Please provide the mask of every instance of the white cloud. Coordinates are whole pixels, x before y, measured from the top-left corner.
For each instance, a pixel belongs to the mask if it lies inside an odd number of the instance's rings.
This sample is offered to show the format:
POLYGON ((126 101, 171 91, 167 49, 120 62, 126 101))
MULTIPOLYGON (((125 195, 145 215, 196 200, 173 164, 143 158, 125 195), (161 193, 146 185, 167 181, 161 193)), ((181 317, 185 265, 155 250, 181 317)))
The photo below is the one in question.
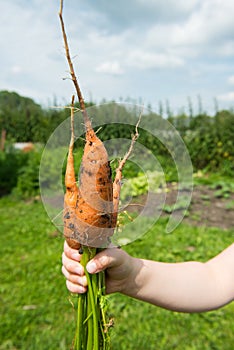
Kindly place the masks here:
POLYGON ((122 75, 124 72, 122 68, 120 66, 119 62, 116 61, 112 62, 105 62, 96 67, 96 72, 101 73, 103 73, 113 75, 122 75))
POLYGON ((162 22, 158 22, 150 27, 146 35, 146 40, 147 46, 155 49, 160 48, 163 50, 167 49, 169 51, 184 57, 197 57, 206 55, 229 56, 234 56, 234 42, 232 33, 234 32, 234 23, 233 19, 234 7, 234 1, 211 0, 203 0, 189 12, 188 12, 186 17, 179 21, 162 22))
POLYGON ((14 75, 17 75, 23 72, 23 70, 21 66, 17 65, 13 65, 10 70, 14 75))
POLYGON ((135 51, 131 51, 128 57, 128 61, 131 66, 134 67, 142 69, 161 68, 175 68, 184 65, 184 60, 179 57, 174 56, 166 53, 154 53, 146 52, 143 50, 137 50, 135 51))
POLYGON ((171 21, 178 21, 184 18, 199 5, 202 0, 191 0, 187 1, 181 0, 174 1, 174 0, 132 0, 121 0, 117 1, 101 0, 97 1, 87 0, 86 3, 89 7, 90 12, 95 12, 99 15, 101 14, 104 19, 104 24, 109 23, 108 32, 118 32, 123 31, 127 28, 132 27, 136 28, 140 26, 148 27, 155 23, 167 23, 171 21))
POLYGON ((175 38, 179 44, 204 44, 206 45, 210 43, 214 45, 219 44, 223 39, 233 37, 229 34, 232 33, 234 29, 233 18, 234 6, 234 2, 230 1, 214 0, 204 0, 199 8, 190 15, 187 20, 179 29, 175 34, 175 38))
POLYGON ((165 3, 165 0, 156 0, 158 1, 152 0, 136 0, 136 5, 144 7, 150 10, 151 11, 156 11, 161 10, 162 12, 162 8, 165 12, 169 12, 168 9, 173 12, 180 13, 187 13, 192 11, 197 4, 199 4, 200 0, 189 0, 191 1, 177 0, 176 2, 173 0, 167 0, 165 3))
POLYGON ((230 75, 232 76, 229 76, 228 81, 229 84, 234 85, 234 75, 230 75))
POLYGON ((234 92, 230 92, 222 95, 219 95, 218 98, 219 99, 223 101, 229 101, 234 102, 234 92))
MULTIPOLYGON (((127 0, 112 1, 106 0, 92 1, 73 0, 64 2, 64 17, 72 56, 78 55, 73 62, 84 96, 92 95, 95 101, 99 101, 103 98, 116 99, 124 95, 149 99, 157 105, 156 99, 168 99, 180 104, 184 94, 186 102, 188 93, 191 97, 201 94, 203 100, 219 95, 221 91, 227 91, 227 84, 233 84, 234 41, 233 37, 234 27, 233 15, 234 11, 234 1, 226 0, 166 0, 127 0)), ((13 0, 9 1, 0 1, 0 21, 2 25, 0 40, 1 53, 0 62, 2 71, 0 85, 0 89, 11 89, 45 103, 54 95, 60 101, 64 99, 69 102, 73 89, 70 79, 64 82, 62 78, 69 75, 58 17, 59 2, 50 1, 45 5, 45 0, 13 0)), ((233 106, 232 93, 221 96, 223 105, 233 106)))

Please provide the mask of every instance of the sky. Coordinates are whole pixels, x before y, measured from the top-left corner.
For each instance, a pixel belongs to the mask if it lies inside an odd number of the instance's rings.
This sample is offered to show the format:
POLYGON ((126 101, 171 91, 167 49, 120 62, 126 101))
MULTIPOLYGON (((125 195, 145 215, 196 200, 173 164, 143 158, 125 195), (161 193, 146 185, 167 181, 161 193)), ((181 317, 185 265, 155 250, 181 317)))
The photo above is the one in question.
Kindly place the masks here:
MULTIPOLYGON (((100 103, 103 99, 119 101, 128 100, 149 105, 157 112, 161 103, 166 111, 167 104, 174 113, 182 111, 188 112, 189 99, 195 114, 198 110, 200 100, 202 109, 209 113, 214 113, 216 106, 221 109, 234 107, 234 1, 228 0, 124 0, 113 1, 107 0, 64 0, 64 19, 74 66, 85 100, 100 103)), ((58 14, 60 0, 0 0, 0 21, 1 25, 0 44, 0 90, 14 91, 24 96, 30 97, 45 107, 49 107, 55 104, 63 105, 69 102, 74 91, 73 85, 69 77, 58 14)))

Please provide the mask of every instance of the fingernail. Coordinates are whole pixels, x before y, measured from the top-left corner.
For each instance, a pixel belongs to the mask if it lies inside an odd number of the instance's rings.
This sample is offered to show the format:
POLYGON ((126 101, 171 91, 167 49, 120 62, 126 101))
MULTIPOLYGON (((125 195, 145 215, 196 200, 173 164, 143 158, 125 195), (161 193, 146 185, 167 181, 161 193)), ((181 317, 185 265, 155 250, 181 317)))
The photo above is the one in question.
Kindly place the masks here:
POLYGON ((87 271, 90 273, 95 273, 96 271, 96 264, 93 262, 89 262, 86 267, 87 271))

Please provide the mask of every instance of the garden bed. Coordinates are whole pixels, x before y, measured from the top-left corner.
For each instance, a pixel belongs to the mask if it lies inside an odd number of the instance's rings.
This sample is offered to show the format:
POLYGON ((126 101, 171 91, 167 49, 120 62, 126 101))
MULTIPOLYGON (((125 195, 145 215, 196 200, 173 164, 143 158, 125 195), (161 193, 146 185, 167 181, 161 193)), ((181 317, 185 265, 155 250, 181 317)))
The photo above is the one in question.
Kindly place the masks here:
MULTIPOLYGON (((196 185, 193 190, 191 203, 185 213, 184 222, 197 226, 201 226, 218 227, 222 229, 230 229, 234 227, 234 195, 233 191, 226 191, 217 184, 217 188, 213 188, 203 185, 196 185)), ((154 194, 151 201, 151 207, 147 211, 147 215, 153 215, 156 209, 162 211, 161 216, 166 216, 170 215, 174 208, 176 202, 177 192, 176 186, 170 184, 167 188, 166 199, 163 208, 158 207, 158 203, 162 203, 162 199, 165 194, 159 193, 154 194)), ((134 199, 130 205, 125 208, 130 212, 141 212, 142 208, 147 199, 147 195, 143 195, 134 199), (132 204, 136 202, 136 205, 132 204)), ((184 203, 177 203, 176 208, 177 211, 185 211, 184 203)), ((186 191, 184 191, 184 196, 186 196, 186 191)))

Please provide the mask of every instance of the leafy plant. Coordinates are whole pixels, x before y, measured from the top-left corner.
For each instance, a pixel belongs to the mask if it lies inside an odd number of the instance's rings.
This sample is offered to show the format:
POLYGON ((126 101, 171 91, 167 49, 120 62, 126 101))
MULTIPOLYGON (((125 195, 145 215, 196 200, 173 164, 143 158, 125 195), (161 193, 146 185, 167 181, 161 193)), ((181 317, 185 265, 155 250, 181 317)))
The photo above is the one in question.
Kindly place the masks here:
POLYGON ((228 182, 220 180, 210 186, 211 189, 215 189, 216 190, 214 194, 216 196, 214 197, 223 198, 229 198, 231 193, 233 193, 234 191, 234 183, 230 182, 228 182))
POLYGON ((137 177, 130 179, 123 183, 121 191, 121 200, 125 200, 129 198, 138 196, 148 192, 149 191, 153 192, 157 192, 164 187, 165 184, 164 179, 164 174, 160 172, 156 171, 152 172, 148 171, 144 174, 140 173, 137 177))
POLYGON ((28 160, 28 155, 27 153, 23 153, 14 149, 14 148, 10 147, 7 152, 4 152, 0 151, 0 196, 5 195, 10 193, 17 184, 18 177, 20 170, 28 160))
POLYGON ((14 194, 15 194, 23 198, 26 198, 38 195, 39 193, 39 168, 41 156, 41 151, 39 150, 35 150, 28 153, 28 159, 26 164, 19 169, 18 173, 17 184, 14 190, 14 194))

